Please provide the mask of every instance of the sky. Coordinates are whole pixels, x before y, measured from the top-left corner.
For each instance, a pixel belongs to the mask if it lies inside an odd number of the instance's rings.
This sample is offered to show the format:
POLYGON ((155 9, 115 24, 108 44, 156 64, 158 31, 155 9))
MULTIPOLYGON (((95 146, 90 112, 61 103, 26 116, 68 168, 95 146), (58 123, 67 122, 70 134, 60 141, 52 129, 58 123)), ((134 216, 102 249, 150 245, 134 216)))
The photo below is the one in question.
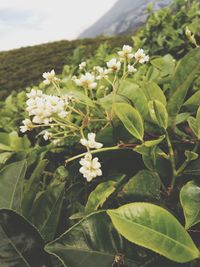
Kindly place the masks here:
POLYGON ((83 30, 90 26, 111 8, 117 0, 0 0, 0 51, 8 50, 21 47, 65 39, 71 40, 76 38, 83 30))

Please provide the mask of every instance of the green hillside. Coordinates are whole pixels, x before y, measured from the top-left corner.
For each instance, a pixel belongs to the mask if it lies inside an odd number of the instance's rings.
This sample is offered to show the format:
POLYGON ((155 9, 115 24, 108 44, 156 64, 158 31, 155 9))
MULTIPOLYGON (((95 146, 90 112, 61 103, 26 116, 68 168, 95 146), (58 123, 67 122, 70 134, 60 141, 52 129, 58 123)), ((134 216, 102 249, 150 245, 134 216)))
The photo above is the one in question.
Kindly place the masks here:
POLYGON ((61 73, 64 65, 66 64, 70 64, 72 59, 74 49, 83 45, 85 49, 85 54, 92 55, 101 43, 106 42, 112 47, 121 46, 125 43, 132 44, 131 37, 127 35, 127 36, 114 37, 112 38, 101 37, 93 39, 86 39, 70 41, 65 40, 56 42, 22 48, 4 52, 0 52, 0 97, 5 96, 9 94, 12 90, 20 90, 25 88, 25 87, 37 84, 41 79, 41 75, 42 73, 51 69, 55 69, 56 73, 61 73))

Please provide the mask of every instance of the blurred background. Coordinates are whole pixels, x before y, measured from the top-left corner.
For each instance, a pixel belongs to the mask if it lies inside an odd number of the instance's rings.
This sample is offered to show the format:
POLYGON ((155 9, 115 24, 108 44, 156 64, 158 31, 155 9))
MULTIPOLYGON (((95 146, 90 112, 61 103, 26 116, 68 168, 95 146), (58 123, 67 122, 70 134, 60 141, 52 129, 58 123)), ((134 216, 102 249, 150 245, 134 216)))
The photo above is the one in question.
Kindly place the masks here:
POLYGON ((59 0, 55 1, 43 0, 6 0, 4 1, 0 1, 0 36, 1 34, 0 50, 7 50, 20 47, 54 41, 64 39, 72 40, 77 38, 94 37, 100 35, 112 35, 121 34, 129 31, 133 31, 145 21, 147 16, 146 7, 149 3, 154 3, 154 10, 158 9, 170 3, 170 0, 150 1, 152 0, 88 0, 59 0))

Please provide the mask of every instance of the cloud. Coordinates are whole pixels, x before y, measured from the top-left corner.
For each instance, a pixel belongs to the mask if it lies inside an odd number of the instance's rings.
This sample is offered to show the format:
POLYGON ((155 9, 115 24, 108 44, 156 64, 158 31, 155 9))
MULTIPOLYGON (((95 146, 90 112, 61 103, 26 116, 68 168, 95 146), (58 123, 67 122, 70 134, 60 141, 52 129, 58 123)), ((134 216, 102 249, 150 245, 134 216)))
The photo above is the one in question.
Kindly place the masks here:
POLYGON ((48 0, 8 0, 4 1, 0 1, 0 33, 1 35, 0 50, 5 50, 18 47, 63 39, 74 39, 86 28, 92 24, 108 10, 117 0, 58 0, 54 1, 48 0))

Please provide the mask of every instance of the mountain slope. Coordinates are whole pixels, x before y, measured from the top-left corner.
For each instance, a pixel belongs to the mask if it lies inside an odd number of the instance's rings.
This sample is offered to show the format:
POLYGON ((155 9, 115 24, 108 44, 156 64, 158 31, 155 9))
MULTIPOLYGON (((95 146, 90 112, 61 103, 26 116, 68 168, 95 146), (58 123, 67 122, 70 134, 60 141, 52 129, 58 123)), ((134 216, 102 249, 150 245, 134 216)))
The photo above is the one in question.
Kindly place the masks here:
POLYGON ((132 32, 140 26, 146 21, 147 15, 146 9, 148 4, 153 3, 154 5, 154 10, 159 9, 169 4, 172 0, 118 0, 116 4, 101 18, 92 26, 84 31, 78 38, 95 37, 101 35, 110 36, 122 34, 126 32, 132 32))

